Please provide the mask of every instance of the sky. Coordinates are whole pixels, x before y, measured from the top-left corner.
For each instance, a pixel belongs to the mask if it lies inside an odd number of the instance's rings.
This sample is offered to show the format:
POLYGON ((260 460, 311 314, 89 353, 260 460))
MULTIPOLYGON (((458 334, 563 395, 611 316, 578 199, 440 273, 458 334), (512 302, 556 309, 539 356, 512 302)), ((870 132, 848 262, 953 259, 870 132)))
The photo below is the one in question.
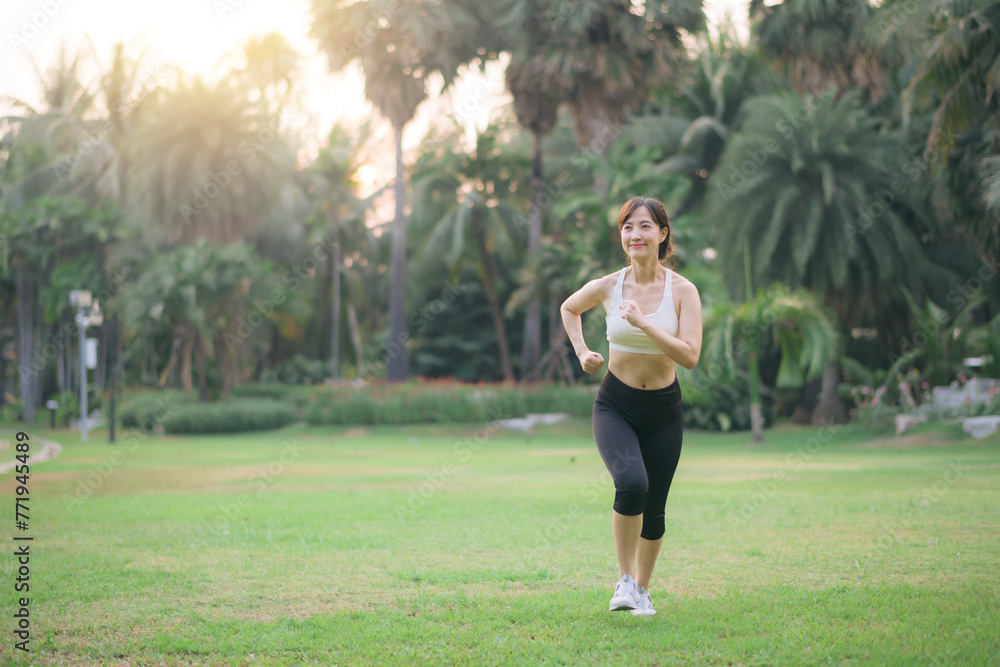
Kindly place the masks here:
MULTIPOLYGON (((10 96, 37 106, 41 100, 35 67, 43 71, 57 62, 60 47, 66 45, 70 53, 81 48, 90 65, 84 70, 92 74, 109 63, 113 44, 122 41, 130 53, 142 52, 152 74, 163 64, 177 65, 186 72, 212 79, 232 64, 248 40, 277 30, 302 57, 299 85, 302 104, 313 136, 322 139, 337 120, 353 127, 374 115, 371 105, 365 100, 363 78, 358 70, 332 75, 309 34, 311 0, 46 0, 3 0, 4 9, 0 17, 0 98, 10 96)), ((508 100, 503 84, 502 65, 494 64, 483 76, 475 72, 461 78, 443 100, 434 95, 421 108, 404 136, 404 149, 413 150, 433 120, 445 110, 465 120, 467 140, 471 144, 477 128, 484 127, 494 109, 508 100)), ((712 23, 727 12, 743 20, 747 0, 707 0, 705 7, 712 23)), ((372 164, 360 174, 362 181, 377 182, 383 167, 377 154, 366 158, 372 164)), ((392 138, 387 123, 381 122, 372 145, 381 146, 392 138)), ((11 107, 0 99, 0 115, 10 112, 11 107)))

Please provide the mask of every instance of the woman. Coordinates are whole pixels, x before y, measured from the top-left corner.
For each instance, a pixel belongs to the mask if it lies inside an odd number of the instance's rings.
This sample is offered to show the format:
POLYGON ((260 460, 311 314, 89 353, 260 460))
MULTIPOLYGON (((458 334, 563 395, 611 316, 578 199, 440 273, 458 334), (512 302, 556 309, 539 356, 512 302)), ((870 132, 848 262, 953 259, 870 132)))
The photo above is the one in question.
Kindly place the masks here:
POLYGON ((589 282, 563 302, 560 314, 584 372, 593 373, 604 365, 603 356, 588 349, 582 333, 581 313, 603 303, 605 310, 610 353, 608 369, 596 395, 593 410, 593 429, 598 448, 617 489, 612 514, 612 525, 620 577, 610 604, 611 611, 628 610, 637 615, 656 614, 647 588, 663 540, 665 503, 680 454, 683 428, 681 394, 674 363, 693 369, 699 359, 702 340, 701 302, 696 286, 661 264, 671 255, 671 229, 664 206, 657 199, 635 196, 622 207, 618 221, 623 249, 628 259, 626 268, 589 282))

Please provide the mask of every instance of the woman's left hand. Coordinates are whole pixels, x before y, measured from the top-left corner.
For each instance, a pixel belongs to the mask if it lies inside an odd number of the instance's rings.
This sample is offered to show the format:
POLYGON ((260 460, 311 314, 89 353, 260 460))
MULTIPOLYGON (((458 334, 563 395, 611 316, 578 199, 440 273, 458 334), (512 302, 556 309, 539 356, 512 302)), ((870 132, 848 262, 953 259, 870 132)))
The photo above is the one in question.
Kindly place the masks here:
POLYGON ((641 329, 645 323, 645 317, 642 313, 636 301, 631 299, 623 301, 620 307, 621 314, 630 324, 641 329))

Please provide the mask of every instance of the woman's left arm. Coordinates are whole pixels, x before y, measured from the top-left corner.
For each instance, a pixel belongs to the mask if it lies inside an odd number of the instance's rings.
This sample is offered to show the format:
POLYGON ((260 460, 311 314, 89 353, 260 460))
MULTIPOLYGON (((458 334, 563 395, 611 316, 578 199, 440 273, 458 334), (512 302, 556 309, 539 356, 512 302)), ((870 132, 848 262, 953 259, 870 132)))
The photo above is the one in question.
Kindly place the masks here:
POLYGON ((702 313, 700 298, 697 289, 692 283, 685 281, 678 289, 680 311, 678 315, 679 324, 677 335, 673 336, 647 320, 634 300, 628 300, 622 304, 622 314, 630 323, 643 331, 654 343, 677 363, 688 369, 692 369, 697 363, 700 357, 702 342, 702 313))

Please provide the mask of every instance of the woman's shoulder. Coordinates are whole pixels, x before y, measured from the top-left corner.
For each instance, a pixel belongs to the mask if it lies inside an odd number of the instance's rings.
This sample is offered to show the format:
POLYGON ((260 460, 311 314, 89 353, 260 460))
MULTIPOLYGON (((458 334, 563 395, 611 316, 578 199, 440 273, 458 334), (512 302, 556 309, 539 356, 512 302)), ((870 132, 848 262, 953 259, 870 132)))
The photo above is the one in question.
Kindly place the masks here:
POLYGON ((627 269, 627 267, 625 267, 605 275, 597 279, 601 284, 601 286, 609 290, 612 290, 627 269))
POLYGON ((617 283, 619 277, 624 269, 622 269, 593 279, 588 283, 602 287, 609 285, 612 287, 617 283))
POLYGON ((587 287, 601 294, 602 298, 607 297, 609 298, 615 287, 623 269, 591 280, 588 283, 587 287))
POLYGON ((671 285, 673 289, 677 289, 686 292, 692 292, 696 294, 698 293, 696 286, 690 281, 674 270, 670 269, 670 272, 672 281, 671 285))
POLYGON ((605 275, 601 279, 612 282, 612 283, 617 282, 618 278, 624 274, 628 269, 628 265, 605 275))

